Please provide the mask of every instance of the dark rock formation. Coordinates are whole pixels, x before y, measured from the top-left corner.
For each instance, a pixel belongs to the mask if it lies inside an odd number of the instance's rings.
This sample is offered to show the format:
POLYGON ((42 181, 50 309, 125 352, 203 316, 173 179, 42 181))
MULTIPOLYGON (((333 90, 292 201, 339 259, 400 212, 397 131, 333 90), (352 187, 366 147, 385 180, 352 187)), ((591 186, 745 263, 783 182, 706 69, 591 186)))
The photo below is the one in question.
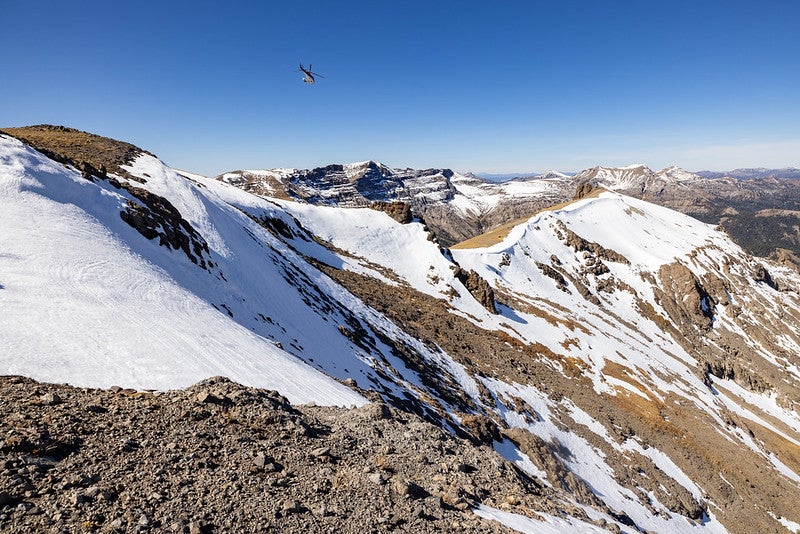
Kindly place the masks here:
POLYGON ((137 200, 129 199, 125 210, 119 213, 121 218, 148 239, 159 238, 159 244, 175 250, 182 250, 191 261, 203 268, 210 268, 214 266, 210 259, 210 254, 207 242, 181 215, 179 211, 166 199, 141 188, 123 184, 123 188, 137 200))
POLYGON ((598 188, 597 187, 588 182, 577 184, 574 196, 573 196, 572 200, 579 200, 589 195, 598 188))
MULTIPOLYGON (((554 280, 558 288, 563 291, 567 291, 567 282, 562 274, 552 266, 537 261, 536 263, 537 267, 541 270, 544 275, 554 280)), ((560 260, 558 264, 560 266, 560 260)))
POLYGON ((370 207, 375 210, 384 212, 401 224, 407 224, 413 221, 413 216, 410 203, 404 202, 392 202, 376 201, 371 204, 370 207))
POLYGON ((660 286, 664 289, 655 288, 657 298, 671 319, 682 332, 687 333, 696 328, 703 332, 707 332, 711 328, 713 319, 713 310, 716 303, 707 292, 701 283, 687 267, 677 262, 661 266, 659 273, 660 286))
POLYGON ((492 313, 497 313, 493 289, 482 277, 472 270, 466 271, 460 267, 455 268, 454 276, 460 281, 479 303, 492 313))
POLYGON ((589 252, 597 257, 618 263, 629 265, 629 260, 615 251, 603 247, 597 243, 586 240, 569 229, 560 219, 558 223, 559 230, 563 233, 565 243, 571 247, 577 252, 589 252))
POLYGON ((778 288, 777 284, 773 280, 769 272, 763 264, 758 264, 753 275, 754 281, 764 283, 773 289, 777 290, 778 288))

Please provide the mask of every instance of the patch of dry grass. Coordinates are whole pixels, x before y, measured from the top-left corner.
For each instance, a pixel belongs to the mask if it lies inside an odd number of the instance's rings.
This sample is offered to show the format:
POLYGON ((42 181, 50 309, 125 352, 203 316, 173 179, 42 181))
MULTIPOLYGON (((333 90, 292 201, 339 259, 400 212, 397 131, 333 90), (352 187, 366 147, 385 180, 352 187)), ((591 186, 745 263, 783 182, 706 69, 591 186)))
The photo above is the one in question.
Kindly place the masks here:
POLYGON ((139 155, 147 152, 131 144, 109 138, 62 126, 45 125, 5 128, 1 131, 20 140, 49 157, 57 161, 69 164, 79 169, 83 169, 83 161, 98 170, 104 169, 108 172, 127 177, 127 172, 119 167, 130 163, 139 155))

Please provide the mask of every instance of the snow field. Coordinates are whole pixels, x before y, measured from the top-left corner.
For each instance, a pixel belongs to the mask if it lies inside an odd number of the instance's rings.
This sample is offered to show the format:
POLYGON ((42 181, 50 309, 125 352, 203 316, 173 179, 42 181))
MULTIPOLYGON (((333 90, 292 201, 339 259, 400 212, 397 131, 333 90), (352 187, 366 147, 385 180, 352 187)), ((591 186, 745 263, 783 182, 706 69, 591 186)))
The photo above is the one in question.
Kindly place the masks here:
MULTIPOLYGON (((144 389, 166 389, 186 386, 213 375, 223 375, 246 385, 276 389, 298 404, 312 401, 322 404, 363 405, 366 399, 276 347, 274 343, 232 320, 212 306, 215 298, 202 298, 178 282, 161 266, 186 259, 181 253, 150 244, 118 217, 123 194, 91 184, 77 172, 51 162, 15 140, 0 138, 0 285, 0 304, 4 318, 0 325, 0 373, 21 374, 41 380, 104 387, 115 385, 144 389), (136 242, 138 251, 126 243, 136 242)), ((201 201, 184 191, 180 198, 201 218, 201 201)), ((149 161, 147 169, 154 172, 158 168, 149 161)), ((217 245, 223 251, 225 243, 220 236, 217 245)))

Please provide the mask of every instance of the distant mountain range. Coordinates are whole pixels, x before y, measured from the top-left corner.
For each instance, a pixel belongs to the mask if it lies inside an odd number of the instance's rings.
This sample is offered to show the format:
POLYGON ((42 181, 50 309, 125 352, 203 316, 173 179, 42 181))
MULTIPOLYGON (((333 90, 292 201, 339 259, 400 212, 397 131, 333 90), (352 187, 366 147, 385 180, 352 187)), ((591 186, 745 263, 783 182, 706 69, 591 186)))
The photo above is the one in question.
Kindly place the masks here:
POLYGON ((755 177, 705 177, 673 166, 655 172, 642 163, 618 168, 598 166, 570 175, 552 171, 542 174, 496 182, 446 169, 393 169, 379 163, 369 162, 331 165, 310 170, 285 169, 271 170, 231 171, 217 178, 256 194, 297 199, 312 203, 346 207, 368 206, 375 201, 399 201, 408 203, 417 215, 424 218, 443 245, 449 246, 558 203, 571 199, 578 185, 588 183, 663 205, 725 228, 738 243, 753 254, 797 262, 800 255, 800 233, 795 212, 800 212, 800 181, 790 179, 792 171, 765 170, 755 177))
POLYGON ((554 170, 550 170, 540 173, 536 172, 520 173, 492 173, 470 172, 464 174, 469 175, 484 179, 493 182, 503 182, 519 178, 542 177, 569 176, 576 173, 564 173, 554 170))
MULTIPOLYGON (((740 179, 774 178, 781 179, 800 179, 800 169, 791 167, 774 169, 766 168, 748 168, 736 169, 728 171, 699 171, 692 173, 705 178, 723 178, 728 177, 740 179)), ((467 174, 479 177, 494 182, 501 182, 519 178, 535 177, 544 176, 555 173, 567 176, 572 176, 579 173, 571 172, 563 172, 551 170, 543 173, 532 172, 524 173, 487 173, 475 172, 467 174)))
POLYGON ((759 168, 748 168, 736 169, 729 171, 700 171, 695 173, 706 178, 719 178, 730 177, 740 179, 756 179, 765 178, 788 179, 800 179, 800 169, 790 167, 786 168, 775 169, 759 168))

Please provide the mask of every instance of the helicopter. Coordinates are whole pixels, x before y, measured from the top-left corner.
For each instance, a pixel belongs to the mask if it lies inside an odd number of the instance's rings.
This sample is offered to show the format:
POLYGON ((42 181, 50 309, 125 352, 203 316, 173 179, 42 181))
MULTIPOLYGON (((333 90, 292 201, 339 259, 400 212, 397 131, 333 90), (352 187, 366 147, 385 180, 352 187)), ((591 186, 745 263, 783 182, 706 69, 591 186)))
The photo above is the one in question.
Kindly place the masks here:
POLYGON ((310 63, 307 70, 303 66, 301 62, 299 66, 299 71, 304 74, 303 83, 314 84, 315 82, 315 76, 323 78, 325 77, 320 74, 311 72, 312 66, 310 63))

